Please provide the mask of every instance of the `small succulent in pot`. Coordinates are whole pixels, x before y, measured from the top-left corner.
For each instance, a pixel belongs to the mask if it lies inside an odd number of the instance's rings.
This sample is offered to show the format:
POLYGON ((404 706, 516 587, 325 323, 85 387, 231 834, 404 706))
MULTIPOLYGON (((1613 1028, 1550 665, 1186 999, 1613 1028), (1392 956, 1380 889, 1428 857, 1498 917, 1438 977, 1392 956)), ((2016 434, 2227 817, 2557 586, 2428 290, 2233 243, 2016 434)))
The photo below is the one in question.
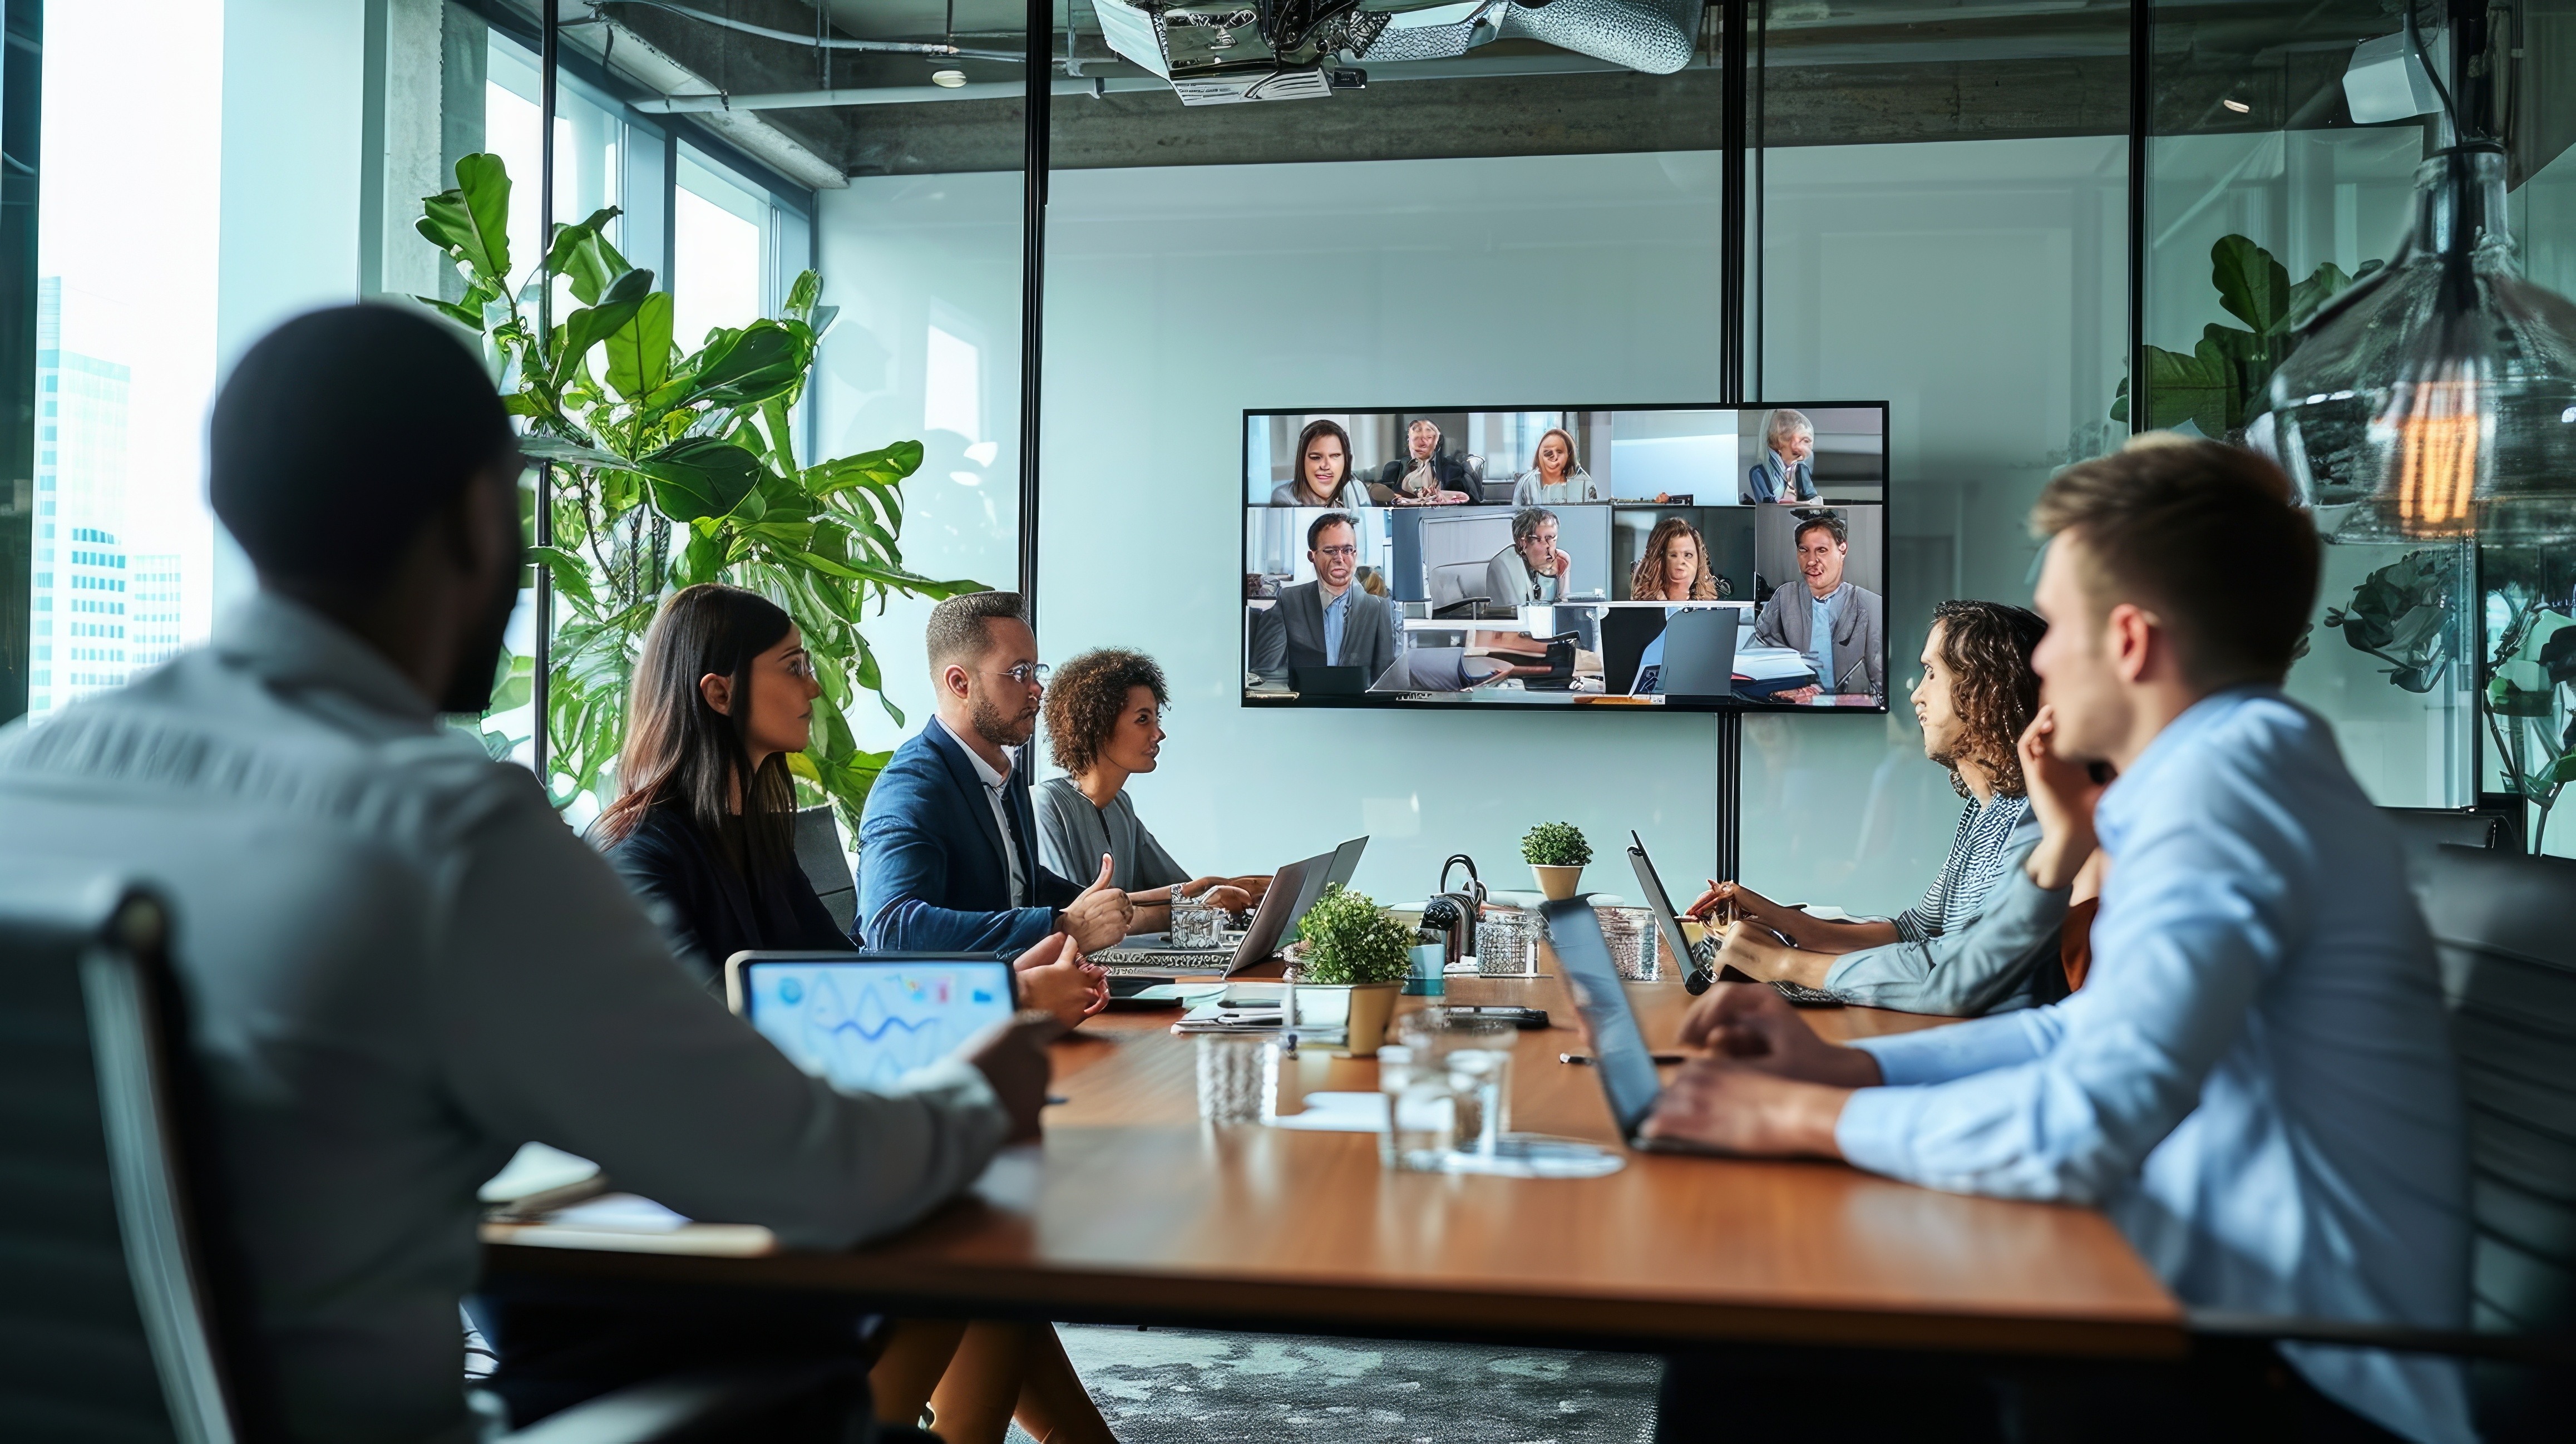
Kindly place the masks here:
POLYGON ((1538 824, 1526 833, 1520 844, 1524 861, 1534 866, 1582 867, 1592 861, 1592 851, 1583 833, 1571 823, 1549 822, 1538 824))
POLYGON ((1302 922, 1302 935, 1308 947, 1298 972, 1302 982, 1336 986, 1400 982, 1408 973, 1414 933, 1366 895, 1338 885, 1327 889, 1309 909, 1302 922))

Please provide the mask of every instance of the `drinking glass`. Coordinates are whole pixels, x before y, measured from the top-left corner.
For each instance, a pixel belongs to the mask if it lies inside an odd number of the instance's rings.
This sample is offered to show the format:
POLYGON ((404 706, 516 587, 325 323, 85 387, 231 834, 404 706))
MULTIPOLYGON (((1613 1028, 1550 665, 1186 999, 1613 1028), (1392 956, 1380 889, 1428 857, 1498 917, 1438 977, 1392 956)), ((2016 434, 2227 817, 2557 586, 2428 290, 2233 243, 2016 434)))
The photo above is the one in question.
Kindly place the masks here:
POLYGON ((1171 947, 1178 948, 1216 948, 1222 939, 1223 915, 1218 909, 1199 899, 1183 898, 1172 905, 1170 912, 1169 937, 1171 947))
POLYGON ((1479 974, 1487 976, 1527 976, 1535 974, 1540 925, 1537 918, 1523 910, 1488 907, 1477 924, 1477 957, 1479 974))
POLYGON ((1197 1100, 1200 1118, 1213 1123, 1260 1123, 1274 1115, 1283 1040, 1273 1036, 1205 1032, 1196 1037, 1197 1100))
POLYGON ((1402 1171, 1440 1172, 1459 1139, 1458 1112, 1446 1066, 1417 1058, 1413 1049, 1400 1045, 1382 1046, 1378 1055, 1380 1088, 1388 1110, 1388 1127, 1381 1135, 1381 1157, 1386 1167, 1402 1171))
POLYGON ((1454 1104, 1456 1148, 1491 1153, 1495 1141, 1510 1130, 1511 1057, 1519 1033, 1514 1024, 1453 1009, 1433 1007, 1402 1015, 1398 1034, 1414 1070, 1442 1072, 1454 1104))
POLYGON ((1660 945, 1655 914, 1647 908, 1620 906, 1597 906, 1595 912, 1619 977, 1627 982, 1654 982, 1660 975, 1660 945))

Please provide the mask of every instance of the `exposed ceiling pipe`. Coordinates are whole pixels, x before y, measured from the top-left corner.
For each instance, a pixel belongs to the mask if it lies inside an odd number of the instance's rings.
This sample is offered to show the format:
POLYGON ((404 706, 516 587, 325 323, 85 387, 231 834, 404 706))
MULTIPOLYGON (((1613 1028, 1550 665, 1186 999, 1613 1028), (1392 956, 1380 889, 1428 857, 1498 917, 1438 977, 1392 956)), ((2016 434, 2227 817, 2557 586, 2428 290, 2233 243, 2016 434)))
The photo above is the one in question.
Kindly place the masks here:
MULTIPOLYGON (((1018 98, 1026 93, 1020 82, 991 82, 955 86, 896 86, 734 95, 715 94, 677 95, 634 102, 636 110, 658 114, 673 114, 921 103, 939 101, 1018 98)), ((1404 80, 1493 78, 1586 73, 1624 72, 1626 68, 1578 56, 1525 56, 1488 61, 1444 60, 1369 67, 1369 83, 1404 80)), ((1169 82, 1150 76, 1056 78, 1051 94, 1072 96, 1169 90, 1169 82)))
POLYGON ((962 58, 1025 63, 1026 56, 1014 51, 967 48, 948 43, 901 42, 813 36, 754 24, 663 0, 591 0, 594 16, 606 5, 638 5, 673 13, 735 32, 764 37, 811 48, 859 52, 962 58))

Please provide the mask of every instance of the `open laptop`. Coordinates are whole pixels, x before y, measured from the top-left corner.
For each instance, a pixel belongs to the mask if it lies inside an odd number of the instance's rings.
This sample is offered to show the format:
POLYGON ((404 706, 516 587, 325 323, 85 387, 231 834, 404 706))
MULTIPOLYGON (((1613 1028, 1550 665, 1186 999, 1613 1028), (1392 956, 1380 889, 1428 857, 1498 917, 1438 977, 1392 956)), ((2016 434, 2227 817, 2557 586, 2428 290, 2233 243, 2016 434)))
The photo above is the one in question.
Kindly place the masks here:
POLYGON ((1664 631, 1664 648, 1659 672, 1650 685, 1652 691, 1671 698, 1687 700, 1730 699, 1734 694, 1734 665, 1739 619, 1736 607, 1678 610, 1669 615, 1664 631))
MULTIPOLYGON (((1628 855, 1639 886, 1673 956, 1684 962, 1686 972, 1700 965, 1703 959, 1715 967, 1720 949, 1714 938, 1705 940, 1698 951, 1689 944, 1678 917, 1638 834, 1632 830, 1628 855)), ((1770 985, 1790 1002, 1800 1007, 1842 1007, 1842 1000, 1833 993, 1775 979, 1770 985)), ((1728 966, 1725 971, 1734 975, 1733 980, 1752 981, 1751 977, 1728 966)))
POLYGON ((1343 842, 1334 850, 1326 867, 1309 873, 1303 886, 1303 894, 1297 901, 1293 921, 1303 915, 1331 886, 1348 886, 1369 838, 1364 835, 1343 842))
POLYGON ((826 951, 743 951, 728 959, 725 970, 727 1004, 803 1070, 840 1088, 888 1091, 909 1071, 941 1059, 990 1024, 1009 1019, 1017 1008, 1016 975, 1010 957, 992 952, 922 953, 861 953, 826 951))
POLYGON ((1622 1139, 1638 1150, 1709 1153, 1720 1151, 1701 1146, 1640 1136, 1663 1089, 1651 1051, 1632 1010, 1591 904, 1583 898, 1546 902, 1543 912, 1556 955, 1588 1034, 1601 1084, 1622 1139))
POLYGON ((1288 928, 1301 918, 1305 909, 1305 886, 1310 873, 1320 875, 1330 867, 1335 854, 1327 853, 1282 866, 1275 874, 1249 926, 1230 953, 1217 949, 1184 948, 1118 947, 1091 954, 1088 959, 1117 978, 1165 979, 1190 975, 1222 974, 1228 977, 1274 956, 1288 928))

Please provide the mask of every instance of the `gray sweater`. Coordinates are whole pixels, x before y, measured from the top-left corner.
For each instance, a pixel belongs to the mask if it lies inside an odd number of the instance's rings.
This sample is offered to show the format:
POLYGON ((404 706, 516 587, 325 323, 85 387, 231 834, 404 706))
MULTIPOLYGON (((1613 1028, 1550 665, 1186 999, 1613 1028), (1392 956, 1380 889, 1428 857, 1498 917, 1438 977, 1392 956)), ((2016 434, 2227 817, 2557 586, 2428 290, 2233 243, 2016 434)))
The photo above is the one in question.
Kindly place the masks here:
POLYGON ((1192 880, 1192 875, 1172 859, 1140 821, 1123 787, 1106 808, 1096 807, 1069 777, 1059 776, 1039 784, 1032 792, 1043 862, 1049 870, 1087 886, 1097 877, 1100 857, 1105 852, 1114 857, 1113 885, 1123 890, 1149 889, 1192 880))

